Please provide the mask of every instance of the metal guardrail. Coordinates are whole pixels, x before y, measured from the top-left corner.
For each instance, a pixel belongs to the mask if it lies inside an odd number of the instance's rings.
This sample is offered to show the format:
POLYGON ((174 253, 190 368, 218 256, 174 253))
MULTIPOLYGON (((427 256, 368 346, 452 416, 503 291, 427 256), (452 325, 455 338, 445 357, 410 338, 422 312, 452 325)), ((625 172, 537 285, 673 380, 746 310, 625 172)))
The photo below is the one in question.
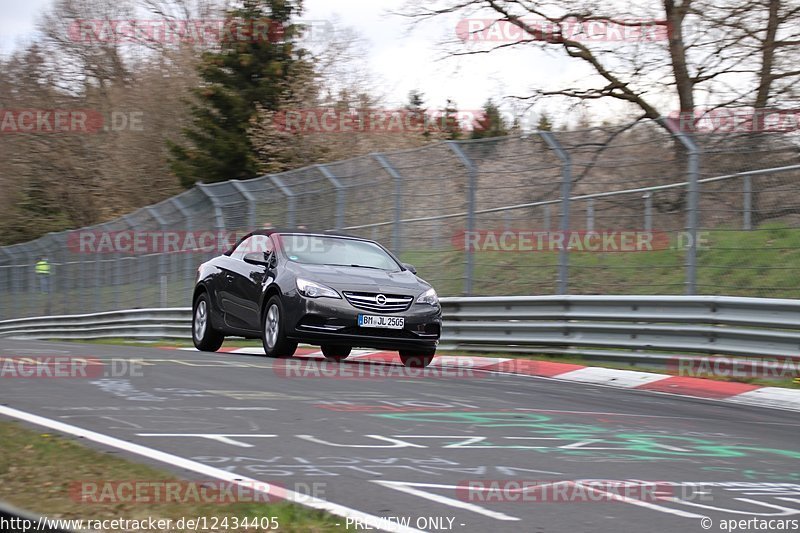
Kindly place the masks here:
POLYGON ((161 309, 141 309, 114 311, 90 314, 49 316, 0 321, 0 337, 11 337, 25 339, 91 339, 114 338, 149 339, 170 338, 191 339, 191 308, 163 308, 161 309))
MULTIPOLYGON (((704 354, 761 357, 800 357, 800 300, 705 296, 537 296, 533 297, 478 297, 442 299, 444 318, 442 343, 457 349, 483 351, 527 351, 541 353, 586 354, 599 358, 626 358, 633 355, 665 360, 671 354, 704 354)), ((191 338, 191 310, 187 308, 129 310, 82 315, 56 316, 0 321, 0 337, 35 339, 61 338, 84 339, 119 337, 138 339, 171 338, 191 338)))
POLYGON ((486 351, 493 350, 565 354, 583 354, 599 359, 627 359, 632 355, 653 360, 674 358, 674 354, 703 354, 760 357, 800 357, 800 300, 705 296, 542 296, 526 297, 448 298, 444 306, 446 320, 441 341, 460 349, 486 351))

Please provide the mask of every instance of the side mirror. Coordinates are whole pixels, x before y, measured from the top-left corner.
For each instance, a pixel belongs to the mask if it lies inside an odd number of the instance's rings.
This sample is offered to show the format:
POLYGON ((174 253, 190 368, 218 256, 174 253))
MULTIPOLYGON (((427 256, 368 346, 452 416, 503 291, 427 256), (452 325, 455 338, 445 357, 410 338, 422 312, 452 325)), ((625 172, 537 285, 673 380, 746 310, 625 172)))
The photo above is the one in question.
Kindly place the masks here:
POLYGON ((270 260, 268 256, 263 252, 252 252, 247 254, 243 258, 244 262, 254 265, 265 266, 269 266, 270 260))
POLYGON ((402 263, 402 265, 405 269, 409 271, 413 274, 415 275, 417 274, 417 270, 416 269, 412 264, 406 263, 402 263))

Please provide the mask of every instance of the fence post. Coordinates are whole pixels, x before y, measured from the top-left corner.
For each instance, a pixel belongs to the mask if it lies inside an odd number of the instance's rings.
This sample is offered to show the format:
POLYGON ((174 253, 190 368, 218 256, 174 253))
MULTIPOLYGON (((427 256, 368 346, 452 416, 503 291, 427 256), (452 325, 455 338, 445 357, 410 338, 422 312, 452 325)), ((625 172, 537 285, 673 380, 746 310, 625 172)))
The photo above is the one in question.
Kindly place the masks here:
POLYGON ((745 175, 743 179, 744 196, 743 201, 743 229, 748 231, 752 229, 752 184, 750 175, 745 175))
POLYGON ((549 204, 544 206, 543 205, 544 215, 544 230, 548 232, 551 230, 551 208, 549 204))
POLYGON ((673 119, 659 119, 688 151, 688 188, 686 229, 689 236, 689 243, 686 256, 686 295, 696 295, 697 244, 699 189, 699 160, 700 152, 696 144, 690 136, 683 132, 675 124, 673 119))
POLYGON ((51 265, 52 270, 50 286, 52 293, 58 296, 51 299, 52 314, 65 314, 69 311, 64 309, 64 304, 67 299, 64 295, 66 294, 66 286, 64 282, 64 263, 66 263, 66 255, 69 248, 68 241, 69 231, 63 231, 59 232, 51 232, 46 235, 54 242, 50 253, 53 258, 51 265))
MULTIPOLYGON (((144 286, 147 282, 147 277, 145 274, 145 255, 139 255, 133 248, 130 257, 122 260, 127 260, 134 261, 134 265, 127 269, 129 273, 128 279, 130 280, 135 296, 135 307, 140 308, 144 307, 143 299, 145 291, 144 286), (136 271, 136 278, 134 278, 133 273, 134 268, 136 271)), ((131 221, 131 215, 127 214, 121 217, 128 227, 131 232, 135 232, 136 224, 131 221)), ((122 307, 129 307, 127 304, 122 307)))
POLYGON ((296 224, 295 220, 296 214, 296 194, 276 175, 268 175, 269 178, 287 198, 288 209, 287 212, 287 228, 294 228, 296 224))
MULTIPOLYGON (((180 253, 183 254, 183 272, 181 277, 184 285, 183 290, 183 294, 187 295, 191 294, 195 276, 193 275, 191 265, 191 255, 198 252, 195 250, 189 250, 181 249, 180 253)), ((185 225, 187 233, 193 231, 192 217, 188 210, 181 204, 180 197, 173 197, 170 202, 181 215, 186 223, 185 225)))
POLYGON ((587 218, 586 227, 586 231, 594 231, 595 214, 594 207, 594 199, 590 198, 587 202, 586 213, 587 218))
POLYGON ((26 315, 28 311, 27 309, 29 305, 32 315, 30 316, 37 316, 36 305, 36 296, 39 292, 38 283, 35 272, 35 262, 38 259, 27 251, 28 246, 22 246, 24 251, 22 252, 26 257, 25 265, 23 268, 28 271, 26 276, 23 270, 23 279, 27 278, 28 292, 27 296, 26 315))
POLYGON ((14 257, 6 251, 4 247, 0 247, 0 251, 8 260, 4 262, 0 267, 0 271, 2 271, 4 280, 2 287, 3 287, 3 294, 0 300, 0 318, 4 317, 5 314, 8 318, 13 318, 12 312, 6 309, 6 304, 14 301, 11 291, 13 267, 11 265, 14 257))
POLYGON ((102 270, 102 255, 98 246, 94 256, 94 303, 95 312, 99 312, 102 311, 102 284, 101 280, 102 270))
MULTIPOLYGON (((215 230, 218 234, 225 229, 225 223, 223 206, 218 198, 207 189, 211 186, 202 183, 198 183, 197 186, 200 191, 210 200, 214 208, 215 230)), ((212 252, 211 256, 216 255, 216 254, 212 252)))
POLYGON ((255 219, 256 218, 255 211, 255 207, 256 199, 239 180, 233 179, 235 180, 230 180, 231 185, 244 197, 248 204, 248 226, 251 230, 255 228, 256 224, 255 219))
POLYGON ((645 231, 652 231, 652 217, 653 193, 649 192, 643 195, 645 202, 645 210, 644 221, 645 231))
POLYGON ((402 214, 403 204, 402 200, 403 188, 403 178, 397 170, 385 157, 383 153, 374 153, 370 154, 393 179, 395 184, 394 199, 394 220, 392 240, 392 251, 399 256, 402 252, 402 214))
MULTIPOLYGON (((475 216, 476 196, 477 170, 471 159, 466 155, 457 141, 446 141, 449 147, 461 161, 468 171, 467 210, 467 235, 472 236, 475 230, 475 216)), ((474 271, 474 252, 469 245, 465 247, 466 261, 466 267, 464 289, 465 296, 469 296, 472 294, 474 271)))
POLYGON ((337 231, 341 230, 344 226, 345 196, 345 188, 334 173, 325 165, 316 165, 316 166, 323 176, 328 179, 336 190, 336 205, 335 228, 337 231))
POLYGON ((224 215, 222 209, 219 199, 207 190, 208 185, 201 183, 197 183, 198 188, 210 201, 214 209, 215 219, 215 230, 221 230, 225 229, 224 215))
MULTIPOLYGON (((167 284, 165 263, 166 259, 166 255, 164 250, 157 250, 158 258, 158 275, 157 273, 159 288, 159 307, 163 308, 167 308, 167 284)), ((162 237, 161 242, 163 242, 163 233, 167 227, 167 223, 154 207, 148 206, 145 209, 156 222, 159 226, 159 230, 162 231, 162 237)))
MULTIPOLYGON (((539 134, 550 148, 554 151, 562 163, 562 173, 561 196, 562 214, 560 228, 565 239, 570 227, 570 198, 572 182, 572 164, 570 155, 566 152, 558 141, 550 132, 540 131, 539 134)), ((568 291, 569 259, 567 247, 565 244, 559 251, 559 276, 557 292, 560 295, 565 295, 568 291)))

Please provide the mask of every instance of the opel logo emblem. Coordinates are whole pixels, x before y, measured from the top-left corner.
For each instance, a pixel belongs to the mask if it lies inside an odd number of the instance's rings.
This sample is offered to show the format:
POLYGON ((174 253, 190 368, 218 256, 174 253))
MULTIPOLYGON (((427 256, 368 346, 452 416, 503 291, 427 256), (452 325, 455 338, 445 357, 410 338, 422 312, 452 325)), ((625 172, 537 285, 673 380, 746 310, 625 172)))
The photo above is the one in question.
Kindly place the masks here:
POLYGON ((376 300, 377 304, 382 306, 385 305, 387 300, 385 295, 381 294, 379 294, 376 296, 376 300))

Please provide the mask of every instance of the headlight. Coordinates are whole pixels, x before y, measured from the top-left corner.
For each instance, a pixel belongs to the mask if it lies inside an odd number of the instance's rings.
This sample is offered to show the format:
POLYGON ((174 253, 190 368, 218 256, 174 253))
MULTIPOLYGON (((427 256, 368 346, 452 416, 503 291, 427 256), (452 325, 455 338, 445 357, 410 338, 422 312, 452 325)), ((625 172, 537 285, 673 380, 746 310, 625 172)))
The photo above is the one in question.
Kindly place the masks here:
POLYGON ((310 298, 327 297, 340 299, 341 297, 336 291, 328 287, 318 283, 303 279, 297 277, 296 285, 299 292, 303 295, 310 298))
POLYGON ((417 298, 416 303, 428 304, 434 306, 438 305, 439 303, 438 297, 436 292, 432 287, 422 294, 417 298))

